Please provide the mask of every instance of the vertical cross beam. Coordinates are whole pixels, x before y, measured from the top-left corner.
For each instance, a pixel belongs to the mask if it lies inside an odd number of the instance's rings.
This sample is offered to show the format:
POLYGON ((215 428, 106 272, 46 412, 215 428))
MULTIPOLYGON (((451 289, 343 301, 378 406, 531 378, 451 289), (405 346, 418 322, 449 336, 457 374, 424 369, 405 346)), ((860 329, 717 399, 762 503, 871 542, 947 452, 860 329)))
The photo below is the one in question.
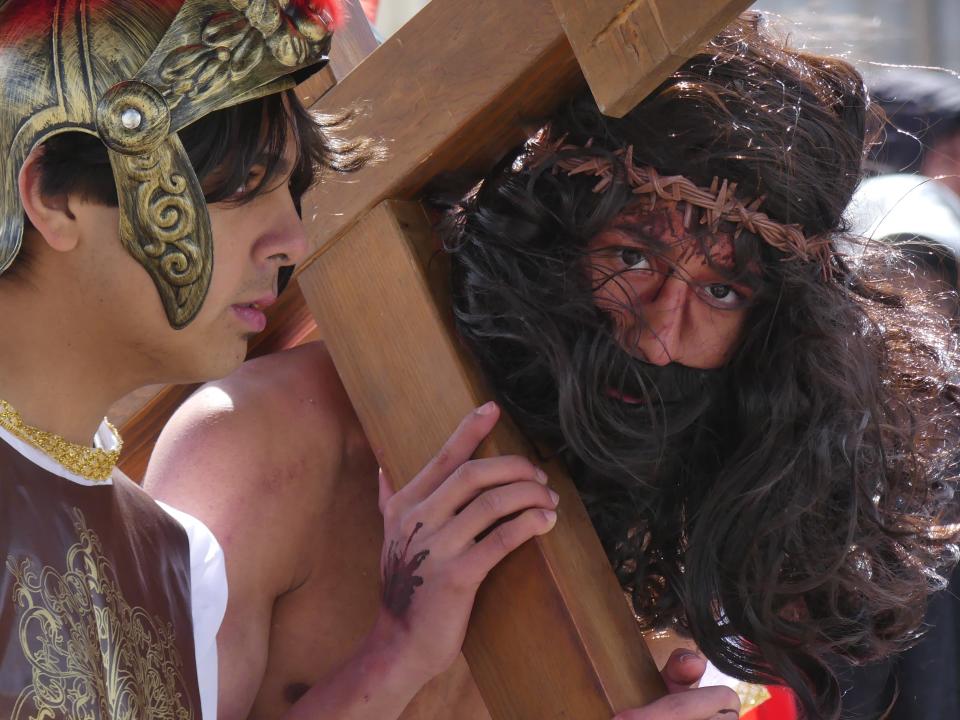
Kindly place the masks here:
MULTIPOLYGON (((411 479, 430 459, 462 417, 488 395, 453 336, 441 264, 434 256, 432 232, 427 217, 417 203, 385 201, 368 213, 299 280, 371 444, 383 450, 383 464, 393 478, 411 479)), ((463 651, 492 718, 609 720, 617 710, 644 704, 664 694, 662 683, 572 482, 558 465, 546 466, 552 485, 561 496, 558 524, 550 534, 524 545, 497 568, 480 590, 463 651)), ((532 454, 510 422, 502 422, 478 453, 482 457, 504 454, 532 454)))

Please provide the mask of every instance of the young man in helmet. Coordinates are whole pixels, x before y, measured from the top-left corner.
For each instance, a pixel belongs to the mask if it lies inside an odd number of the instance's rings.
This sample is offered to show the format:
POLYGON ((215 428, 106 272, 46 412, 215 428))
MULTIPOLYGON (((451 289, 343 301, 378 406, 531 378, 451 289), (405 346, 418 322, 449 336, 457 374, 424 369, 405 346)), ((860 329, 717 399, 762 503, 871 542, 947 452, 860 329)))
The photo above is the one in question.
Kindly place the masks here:
MULTIPOLYGON (((200 520, 156 503, 114 468, 122 441, 103 417, 108 407, 135 388, 152 383, 196 382, 224 375, 241 364, 249 337, 264 328, 264 310, 278 293, 278 271, 303 259, 307 245, 296 207, 318 163, 337 170, 358 162, 364 148, 328 138, 289 93, 294 74, 318 68, 325 60, 337 7, 331 2, 212 0, 5 0, 0 3, 0 364, 0 716, 21 719, 41 717, 215 718, 218 710, 217 634, 228 597, 221 546, 200 520)), ((424 565, 399 564, 410 591, 396 596, 360 651, 300 704, 312 718, 383 718, 398 714, 436 664, 458 651, 477 583, 514 546, 552 527, 554 503, 532 464, 519 458, 473 463, 471 473, 457 472, 496 419, 495 407, 468 416, 441 456, 405 491, 389 499, 386 562, 405 558, 389 550, 401 546, 424 565), (498 506, 473 506, 474 495, 493 484, 510 497, 498 506), (488 542, 456 542, 519 510, 488 542), (413 522, 430 524, 415 534, 406 527, 413 522), (464 504, 477 512, 454 518, 464 504)))

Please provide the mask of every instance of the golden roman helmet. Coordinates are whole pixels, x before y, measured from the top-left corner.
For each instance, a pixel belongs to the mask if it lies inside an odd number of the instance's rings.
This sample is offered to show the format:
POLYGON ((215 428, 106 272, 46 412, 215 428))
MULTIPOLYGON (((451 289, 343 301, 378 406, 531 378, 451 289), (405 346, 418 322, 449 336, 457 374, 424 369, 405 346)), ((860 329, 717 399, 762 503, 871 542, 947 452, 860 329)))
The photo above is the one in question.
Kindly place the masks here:
POLYGON ((57 133, 77 131, 96 135, 107 148, 118 192, 121 242, 154 280, 171 325, 179 329, 190 323, 202 305, 210 283, 213 261, 210 221, 202 190, 177 131, 211 112, 291 88, 305 74, 326 62, 339 5, 331 0, 0 0, 0 274, 10 267, 22 246, 24 215, 18 189, 18 175, 27 156, 38 145, 57 133))

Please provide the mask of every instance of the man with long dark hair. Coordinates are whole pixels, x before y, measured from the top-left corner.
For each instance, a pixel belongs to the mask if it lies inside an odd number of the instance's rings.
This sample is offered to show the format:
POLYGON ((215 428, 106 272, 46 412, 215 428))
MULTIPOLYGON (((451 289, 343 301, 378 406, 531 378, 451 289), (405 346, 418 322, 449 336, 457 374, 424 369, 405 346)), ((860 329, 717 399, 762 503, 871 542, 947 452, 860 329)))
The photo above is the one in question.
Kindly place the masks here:
POLYGON ((543 449, 564 456, 625 590, 646 627, 678 626, 726 674, 755 682, 789 685, 809 717, 839 717, 842 699, 831 666, 837 657, 860 664, 915 642, 929 591, 940 586, 955 557, 955 529, 940 526, 947 499, 935 490, 950 476, 957 437, 956 354, 950 327, 919 293, 898 282, 889 254, 846 256, 844 211, 861 177, 861 164, 879 122, 859 74, 845 61, 792 50, 765 30, 757 14, 735 22, 623 119, 605 118, 587 96, 557 113, 537 136, 503 160, 451 213, 443 240, 453 259, 456 325, 507 409, 543 449))

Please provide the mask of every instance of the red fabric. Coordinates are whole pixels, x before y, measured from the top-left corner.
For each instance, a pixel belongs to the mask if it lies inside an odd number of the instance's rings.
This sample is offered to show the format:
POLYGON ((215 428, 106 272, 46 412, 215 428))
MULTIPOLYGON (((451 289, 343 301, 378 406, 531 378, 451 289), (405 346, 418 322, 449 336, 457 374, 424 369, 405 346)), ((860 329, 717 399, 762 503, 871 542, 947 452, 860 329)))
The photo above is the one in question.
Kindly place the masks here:
POLYGON ((741 716, 741 720, 798 720, 794 696, 788 688, 776 686, 768 686, 767 689, 772 697, 757 707, 741 716))
POLYGON ((372 24, 375 22, 379 4, 379 0, 360 0, 362 6, 368 20, 372 24))

